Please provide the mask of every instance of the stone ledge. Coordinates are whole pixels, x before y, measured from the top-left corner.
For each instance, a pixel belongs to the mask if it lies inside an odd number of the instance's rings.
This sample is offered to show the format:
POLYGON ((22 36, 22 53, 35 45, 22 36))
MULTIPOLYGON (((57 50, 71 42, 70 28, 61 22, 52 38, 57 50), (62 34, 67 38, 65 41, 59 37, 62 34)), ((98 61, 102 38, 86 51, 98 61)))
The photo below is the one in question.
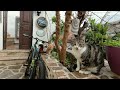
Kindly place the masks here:
POLYGON ((44 57, 46 56, 42 55, 42 57, 45 62, 48 74, 48 79, 75 79, 75 78, 67 68, 63 66, 60 62, 55 59, 48 58, 50 59, 48 59, 44 57))

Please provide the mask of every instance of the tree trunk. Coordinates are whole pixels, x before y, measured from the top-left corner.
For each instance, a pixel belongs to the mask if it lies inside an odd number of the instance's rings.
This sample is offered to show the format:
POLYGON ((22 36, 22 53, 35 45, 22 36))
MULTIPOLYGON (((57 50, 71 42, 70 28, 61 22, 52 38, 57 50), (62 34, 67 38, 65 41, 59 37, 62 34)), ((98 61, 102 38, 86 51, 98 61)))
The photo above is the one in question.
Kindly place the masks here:
POLYGON ((58 43, 60 36, 60 11, 56 11, 56 33, 55 44, 59 57, 59 61, 60 59, 60 47, 58 43))
POLYGON ((86 11, 78 11, 78 18, 80 21, 79 28, 85 18, 86 11))
POLYGON ((60 61, 64 66, 66 58, 66 53, 67 41, 69 33, 71 23, 71 19, 72 11, 66 11, 65 16, 65 21, 64 34, 62 41, 63 42, 62 45, 61 53, 60 57, 61 55, 60 61))
POLYGON ((79 26, 78 35, 79 37, 81 33, 84 29, 85 28, 81 29, 81 27, 80 27, 82 23, 85 18, 86 11, 78 11, 78 18, 80 21, 79 26))

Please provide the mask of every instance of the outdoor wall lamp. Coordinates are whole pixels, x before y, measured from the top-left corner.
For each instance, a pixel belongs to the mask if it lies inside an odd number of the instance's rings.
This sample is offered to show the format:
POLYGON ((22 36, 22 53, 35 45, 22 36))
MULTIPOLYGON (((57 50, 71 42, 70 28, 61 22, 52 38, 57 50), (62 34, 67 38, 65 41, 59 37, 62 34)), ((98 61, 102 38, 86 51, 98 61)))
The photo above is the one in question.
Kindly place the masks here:
POLYGON ((42 11, 37 11, 37 15, 39 16, 41 12, 42 11))

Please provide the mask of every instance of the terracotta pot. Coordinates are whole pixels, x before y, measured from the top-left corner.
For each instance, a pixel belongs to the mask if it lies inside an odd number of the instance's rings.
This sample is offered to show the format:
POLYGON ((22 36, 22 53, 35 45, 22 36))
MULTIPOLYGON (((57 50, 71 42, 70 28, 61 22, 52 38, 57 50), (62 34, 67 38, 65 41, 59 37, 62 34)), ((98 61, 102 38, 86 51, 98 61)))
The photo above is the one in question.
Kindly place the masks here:
POLYGON ((120 75, 120 47, 107 46, 106 49, 106 53, 108 62, 112 72, 116 73, 116 74, 120 75))

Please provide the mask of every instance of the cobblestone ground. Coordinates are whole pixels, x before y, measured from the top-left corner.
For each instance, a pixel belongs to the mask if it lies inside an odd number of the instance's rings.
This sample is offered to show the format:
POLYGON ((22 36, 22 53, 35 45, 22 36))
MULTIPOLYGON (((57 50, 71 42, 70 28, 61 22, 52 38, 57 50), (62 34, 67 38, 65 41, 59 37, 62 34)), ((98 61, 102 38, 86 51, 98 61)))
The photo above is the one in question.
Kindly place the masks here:
POLYGON ((25 70, 25 67, 21 64, 12 65, 0 64, 0 79, 23 79, 25 70))

